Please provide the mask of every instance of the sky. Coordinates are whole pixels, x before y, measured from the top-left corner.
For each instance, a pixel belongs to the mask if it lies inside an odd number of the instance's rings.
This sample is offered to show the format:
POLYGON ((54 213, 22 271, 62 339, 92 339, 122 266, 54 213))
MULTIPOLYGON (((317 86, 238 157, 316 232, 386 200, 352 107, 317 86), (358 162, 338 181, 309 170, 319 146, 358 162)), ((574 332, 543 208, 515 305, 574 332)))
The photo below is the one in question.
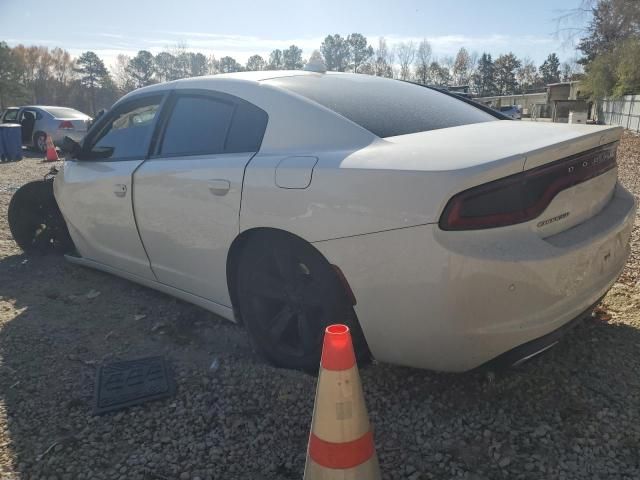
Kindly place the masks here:
MULTIPOLYGON (((188 50, 212 54, 218 58, 229 55, 244 64, 251 54, 261 54, 266 60, 271 50, 295 44, 301 48, 306 59, 327 34, 339 33, 344 36, 353 32, 363 33, 375 48, 379 37, 384 36, 390 44, 411 40, 418 42, 425 38, 431 43, 434 57, 454 56, 462 45, 472 52, 488 52, 494 56, 511 51, 519 57, 529 57, 539 66, 550 52, 556 52, 562 61, 574 58, 576 54, 572 45, 556 35, 558 17, 580 4, 580 0, 326 0, 321 1, 291 0, 282 1, 212 0, 99 0, 0 0, 0 39, 12 46, 21 44, 65 48, 75 56, 87 50, 94 50, 108 65, 112 65, 118 54, 132 55, 143 49, 156 53, 180 44, 186 45, 188 50)), ((574 20, 578 26, 584 20, 574 20)))

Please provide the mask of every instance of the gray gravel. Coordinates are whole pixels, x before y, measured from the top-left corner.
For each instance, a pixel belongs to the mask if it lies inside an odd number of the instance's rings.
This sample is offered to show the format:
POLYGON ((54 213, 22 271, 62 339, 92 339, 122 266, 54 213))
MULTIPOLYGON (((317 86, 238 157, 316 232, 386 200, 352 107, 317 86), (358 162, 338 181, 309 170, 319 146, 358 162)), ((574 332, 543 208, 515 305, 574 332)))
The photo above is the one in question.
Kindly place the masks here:
MULTIPOLYGON (((76 267, 54 257, 24 259, 8 234, 4 218, 10 193, 0 188, 0 479, 301 479, 316 379, 303 373, 270 368, 254 356, 242 329, 197 308, 108 275, 76 267), (102 361, 165 354, 171 361, 178 384, 176 397, 98 417, 91 414, 95 369, 102 361)), ((634 260, 604 302, 598 316, 577 327, 557 348, 520 368, 490 376, 480 372, 455 375, 434 373, 373 363, 361 372, 384 479, 631 479, 640 478, 640 378, 640 294, 637 265, 634 260)), ((0 169, 0 186, 40 177, 44 166, 31 159, 0 169)), ((629 136, 625 139, 626 156, 621 157, 621 179, 635 178, 640 139, 629 136)))

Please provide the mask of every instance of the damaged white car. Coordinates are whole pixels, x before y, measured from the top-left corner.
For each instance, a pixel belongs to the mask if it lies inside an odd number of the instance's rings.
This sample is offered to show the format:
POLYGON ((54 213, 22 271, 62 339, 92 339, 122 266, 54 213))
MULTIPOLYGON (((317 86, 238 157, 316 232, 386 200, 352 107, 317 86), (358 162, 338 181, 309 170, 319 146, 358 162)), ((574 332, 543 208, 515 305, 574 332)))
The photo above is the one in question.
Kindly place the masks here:
POLYGON ((622 129, 615 127, 504 121, 499 113, 428 87, 365 75, 292 71, 264 71, 187 79, 143 88, 125 96, 91 128, 81 145, 75 145, 55 180, 28 184, 15 194, 8 214, 14 238, 25 251, 62 250, 71 262, 106 271, 186 300, 246 326, 256 348, 277 366, 317 369, 324 326, 340 321, 353 327, 358 352, 386 362, 444 371, 465 371, 497 358, 515 364, 546 349, 607 292, 625 265, 635 210, 634 198, 617 182, 616 150, 622 129))

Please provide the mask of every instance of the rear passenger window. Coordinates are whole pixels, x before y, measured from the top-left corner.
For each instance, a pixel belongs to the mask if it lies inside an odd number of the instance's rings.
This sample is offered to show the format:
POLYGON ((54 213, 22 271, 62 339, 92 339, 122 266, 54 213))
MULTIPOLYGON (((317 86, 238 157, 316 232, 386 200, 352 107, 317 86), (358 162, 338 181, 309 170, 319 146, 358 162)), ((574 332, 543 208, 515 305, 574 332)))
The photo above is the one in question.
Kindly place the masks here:
POLYGON ((178 96, 168 120, 158 152, 159 156, 166 156, 256 152, 259 150, 269 117, 264 111, 252 104, 229 95, 218 93, 214 96, 209 93, 192 92, 178 96))
POLYGON ((234 104, 207 97, 178 97, 166 127, 160 151, 160 155, 182 155, 217 154, 225 152, 225 143, 232 120, 235 108, 234 104))
POLYGON ((268 119, 267 113, 251 104, 238 104, 227 140, 225 152, 229 153, 252 152, 257 152, 260 148, 262 140, 266 127, 268 119))

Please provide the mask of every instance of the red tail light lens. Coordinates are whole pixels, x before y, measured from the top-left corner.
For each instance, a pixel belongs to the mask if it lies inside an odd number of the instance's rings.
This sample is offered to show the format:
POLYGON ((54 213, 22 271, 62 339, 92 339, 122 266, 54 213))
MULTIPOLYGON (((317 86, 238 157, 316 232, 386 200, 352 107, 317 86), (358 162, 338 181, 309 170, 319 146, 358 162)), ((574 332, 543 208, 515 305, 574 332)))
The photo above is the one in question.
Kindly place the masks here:
POLYGON ((59 129, 74 129, 74 126, 72 122, 70 121, 62 121, 59 126, 59 129))
POLYGON ((440 228, 444 230, 470 230, 494 228, 522 223, 536 218, 543 212, 558 193, 604 173, 616 166, 617 142, 565 158, 562 160, 469 189, 458 194, 450 199, 439 221, 440 228))

